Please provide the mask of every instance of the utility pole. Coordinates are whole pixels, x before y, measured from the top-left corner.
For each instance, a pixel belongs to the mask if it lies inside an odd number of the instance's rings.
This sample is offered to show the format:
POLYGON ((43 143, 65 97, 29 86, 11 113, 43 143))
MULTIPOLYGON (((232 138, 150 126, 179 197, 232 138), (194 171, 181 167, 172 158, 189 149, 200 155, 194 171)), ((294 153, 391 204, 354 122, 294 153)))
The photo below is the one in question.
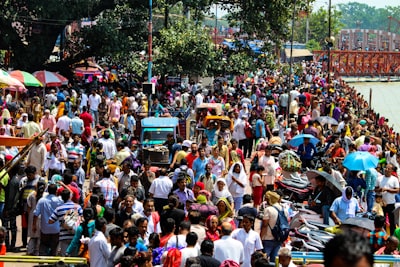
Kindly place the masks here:
POLYGON ((327 45, 328 49, 328 61, 327 59, 328 67, 327 66, 328 73, 328 77, 327 75, 328 81, 327 79, 328 84, 330 83, 330 79, 331 65, 331 46, 332 48, 331 41, 332 43, 331 36, 331 0, 329 0, 328 7, 328 41, 327 45))
POLYGON ((148 82, 151 82, 152 74, 152 32, 153 28, 152 23, 152 0, 149 0, 149 14, 148 33, 148 82))

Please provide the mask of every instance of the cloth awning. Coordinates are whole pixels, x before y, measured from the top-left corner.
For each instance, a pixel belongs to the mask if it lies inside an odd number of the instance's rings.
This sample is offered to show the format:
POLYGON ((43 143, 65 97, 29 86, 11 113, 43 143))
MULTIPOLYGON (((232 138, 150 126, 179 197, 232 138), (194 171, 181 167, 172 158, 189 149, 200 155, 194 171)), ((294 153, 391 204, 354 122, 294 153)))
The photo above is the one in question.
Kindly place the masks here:
POLYGON ((33 139, 27 138, 22 138, 6 136, 0 136, 0 145, 3 146, 25 146, 31 143, 33 139))
MULTIPOLYGON (((314 55, 307 49, 292 49, 292 52, 293 58, 300 57, 311 57, 314 55)), ((290 58, 291 53, 290 52, 290 47, 289 49, 285 49, 285 54, 287 58, 290 58)))

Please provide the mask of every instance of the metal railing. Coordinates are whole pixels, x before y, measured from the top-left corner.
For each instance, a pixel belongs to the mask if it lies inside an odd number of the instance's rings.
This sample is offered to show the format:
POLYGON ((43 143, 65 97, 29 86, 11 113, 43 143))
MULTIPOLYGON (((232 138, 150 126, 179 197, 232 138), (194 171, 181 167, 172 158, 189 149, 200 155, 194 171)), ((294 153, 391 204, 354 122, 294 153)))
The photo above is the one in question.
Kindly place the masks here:
MULTIPOLYGON (((302 265, 314 263, 315 264, 323 264, 323 253, 321 252, 292 252, 292 261, 297 264, 304 264, 302 265)), ((375 263, 381 263, 388 264, 392 267, 395 263, 400 262, 400 257, 397 257, 389 255, 374 255, 375 263)), ((276 257, 275 262, 275 266, 279 267, 279 261, 278 257, 276 257)))
POLYGON ((28 263, 49 264, 54 264, 60 262, 62 262, 66 264, 87 264, 87 260, 86 258, 74 257, 69 257, 47 256, 30 256, 12 255, 14 256, 8 255, 1 255, 0 258, 0 262, 5 262, 24 263, 28 263))

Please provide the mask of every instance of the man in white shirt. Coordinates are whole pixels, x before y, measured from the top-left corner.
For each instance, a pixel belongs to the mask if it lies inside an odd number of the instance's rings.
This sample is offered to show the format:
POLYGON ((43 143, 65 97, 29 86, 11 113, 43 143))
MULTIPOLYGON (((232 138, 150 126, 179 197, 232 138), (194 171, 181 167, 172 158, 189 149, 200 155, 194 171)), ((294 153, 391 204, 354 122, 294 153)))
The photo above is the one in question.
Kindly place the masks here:
POLYGON ((163 211, 163 207, 167 205, 168 205, 168 196, 171 191, 173 184, 171 180, 167 175, 167 171, 164 167, 160 171, 160 176, 152 182, 152 183, 149 189, 150 197, 154 198, 155 210, 160 213, 163 211))
POLYGON ((213 257, 221 262, 227 259, 230 259, 236 262, 240 265, 242 265, 244 261, 244 249, 242 244, 240 241, 236 240, 231 237, 232 229, 232 225, 228 222, 223 222, 221 225, 221 235, 220 239, 214 242, 214 253, 213 257))
POLYGON ((186 235, 186 239, 187 247, 182 249, 181 250, 181 263, 180 267, 184 267, 186 263, 186 260, 191 257, 195 257, 199 256, 199 249, 197 248, 196 247, 197 240, 198 238, 196 233, 192 232, 191 232, 186 235))
POLYGON ((96 92, 96 90, 93 90, 91 95, 89 97, 88 104, 89 102, 90 110, 91 112, 94 120, 94 124, 93 127, 99 123, 99 115, 98 108, 101 102, 101 97, 96 92))
POLYGON ((200 91, 199 89, 195 97, 196 103, 196 107, 197 107, 201 104, 203 103, 203 97, 201 93, 201 89, 200 91))
POLYGON ((107 240, 104 234, 106 230, 107 221, 103 218, 97 218, 95 222, 95 231, 93 237, 89 240, 88 246, 90 257, 90 261, 92 266, 106 266, 111 253, 110 247, 107 243, 107 240))
POLYGON ((51 105, 57 101, 57 97, 54 89, 52 89, 49 94, 48 93, 45 97, 45 108, 50 108, 51 105))
POLYGON ((86 93, 84 92, 82 92, 80 99, 80 104, 79 109, 81 113, 82 111, 82 109, 85 105, 87 108, 88 102, 88 97, 86 93))
POLYGON ((148 236, 153 233, 161 233, 160 221, 160 217, 157 211, 154 210, 154 199, 150 198, 146 198, 143 204, 143 210, 140 214, 142 215, 140 216, 147 218, 148 222, 147 227, 147 233, 146 235, 148 236))
POLYGON ((232 238, 241 242, 243 246, 244 250, 244 261, 242 267, 251 267, 251 255, 256 251, 261 251, 263 248, 261 239, 259 233, 254 231, 252 227, 254 224, 254 217, 250 215, 244 214, 242 222, 243 228, 235 229, 232 233, 232 238))
POLYGON ((383 209, 384 213, 388 214, 390 225, 390 234, 393 234, 396 227, 395 226, 394 212, 396 200, 395 199, 396 194, 399 192, 399 182, 398 178, 392 175, 394 169, 392 164, 387 164, 384 173, 385 174, 377 178, 375 189, 375 192, 382 193, 382 199, 386 205, 383 209))
POLYGON ((103 148, 104 154, 107 160, 110 159, 114 158, 117 151, 116 148, 115 141, 110 138, 110 130, 106 129, 103 134, 103 135, 104 136, 97 141, 103 145, 103 148))
POLYGON ((69 131, 71 122, 71 120, 68 116, 68 111, 67 108, 64 112, 63 116, 60 117, 57 122, 56 127, 56 132, 60 138, 61 136, 62 138, 62 133, 68 131, 69 131))

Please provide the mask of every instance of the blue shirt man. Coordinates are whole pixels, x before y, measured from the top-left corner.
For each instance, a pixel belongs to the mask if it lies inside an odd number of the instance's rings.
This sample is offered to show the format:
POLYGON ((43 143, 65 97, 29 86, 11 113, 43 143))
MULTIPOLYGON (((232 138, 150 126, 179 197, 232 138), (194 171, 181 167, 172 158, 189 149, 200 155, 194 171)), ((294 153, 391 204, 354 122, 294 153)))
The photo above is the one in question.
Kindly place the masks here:
POLYGON ((33 233, 40 230, 36 228, 36 223, 39 216, 41 216, 40 228, 41 234, 40 232, 41 243, 40 241, 39 255, 45 255, 56 256, 59 239, 60 225, 59 223, 49 224, 48 222, 51 216, 57 207, 63 204, 63 202, 60 198, 55 195, 57 190, 57 184, 50 184, 48 187, 49 194, 41 198, 38 202, 35 210, 34 211, 33 227, 32 228, 33 233))
POLYGON ((83 120, 79 118, 77 114, 75 114, 75 117, 71 119, 71 121, 70 125, 72 134, 76 134, 81 135, 84 129, 84 124, 83 120))
POLYGON ((316 152, 316 149, 314 145, 310 142, 310 138, 304 138, 304 143, 299 146, 297 152, 298 156, 299 155, 302 162, 302 168, 307 168, 305 167, 312 168, 314 167, 312 162, 313 156, 316 152))
POLYGON ((367 212, 371 212, 375 201, 375 189, 376 181, 378 177, 378 173, 376 169, 372 168, 368 169, 367 169, 365 173, 366 191, 367 212))
POLYGON ((200 176, 204 174, 205 174, 205 169, 208 162, 208 160, 205 156, 205 149, 203 148, 198 148, 199 156, 199 157, 194 160, 192 165, 192 169, 194 173, 195 176, 194 177, 195 182, 197 182, 198 181, 200 176))
MULTIPOLYGON (((177 181, 178 189, 177 189, 173 192, 178 196, 180 203, 186 203, 187 200, 194 200, 194 195, 192 190, 186 187, 186 179, 182 177, 179 177, 177 181)), ((186 210, 186 205, 185 208, 186 210)))
POLYGON ((265 138, 266 137, 265 122, 260 118, 258 118, 256 122, 255 131, 255 138, 257 139, 261 138, 265 138))

